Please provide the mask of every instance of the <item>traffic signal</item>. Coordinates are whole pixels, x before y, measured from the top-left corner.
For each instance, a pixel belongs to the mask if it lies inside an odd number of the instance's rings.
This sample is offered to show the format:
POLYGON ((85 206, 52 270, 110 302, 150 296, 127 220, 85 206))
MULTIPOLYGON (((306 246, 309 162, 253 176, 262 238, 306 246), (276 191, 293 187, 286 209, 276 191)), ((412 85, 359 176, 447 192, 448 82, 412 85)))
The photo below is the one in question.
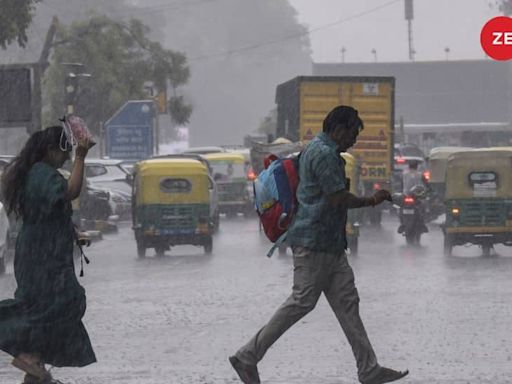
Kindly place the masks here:
POLYGON ((75 104, 78 85, 78 79, 76 75, 72 73, 69 73, 65 80, 65 97, 66 113, 71 115, 74 111, 75 104))

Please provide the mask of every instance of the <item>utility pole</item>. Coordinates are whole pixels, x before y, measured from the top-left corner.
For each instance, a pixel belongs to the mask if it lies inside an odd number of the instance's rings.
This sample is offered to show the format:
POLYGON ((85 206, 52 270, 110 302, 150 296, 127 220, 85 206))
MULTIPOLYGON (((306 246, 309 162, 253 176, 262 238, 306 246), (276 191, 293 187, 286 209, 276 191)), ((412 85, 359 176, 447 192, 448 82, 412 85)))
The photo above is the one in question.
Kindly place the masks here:
POLYGON ((409 55, 409 59, 410 61, 414 61, 414 57, 415 51, 413 47, 412 23, 413 17, 414 19, 413 4, 413 0, 404 0, 405 10, 405 19, 407 20, 408 24, 408 37, 409 55))

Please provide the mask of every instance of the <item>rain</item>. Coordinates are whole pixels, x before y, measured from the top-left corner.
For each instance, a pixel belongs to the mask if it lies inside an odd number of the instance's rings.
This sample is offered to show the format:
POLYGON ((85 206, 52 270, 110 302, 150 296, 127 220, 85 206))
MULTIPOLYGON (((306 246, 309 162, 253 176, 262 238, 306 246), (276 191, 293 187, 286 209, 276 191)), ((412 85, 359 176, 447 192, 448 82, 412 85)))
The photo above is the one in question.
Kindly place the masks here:
POLYGON ((291 384, 376 384, 398 379, 404 383, 509 384, 512 370, 509 294, 512 289, 512 127, 510 50, 507 32, 512 26, 512 1, 372 0, 359 1, 307 0, 0 0, 0 383, 53 384, 195 384, 260 383, 291 384), (309 303, 312 285, 321 284, 319 300, 309 303), (336 261, 325 276, 320 273, 332 256, 336 261), (350 290, 352 270, 357 290, 350 290), (274 345, 272 335, 284 331, 274 345), (342 285, 334 278, 345 272, 342 285))

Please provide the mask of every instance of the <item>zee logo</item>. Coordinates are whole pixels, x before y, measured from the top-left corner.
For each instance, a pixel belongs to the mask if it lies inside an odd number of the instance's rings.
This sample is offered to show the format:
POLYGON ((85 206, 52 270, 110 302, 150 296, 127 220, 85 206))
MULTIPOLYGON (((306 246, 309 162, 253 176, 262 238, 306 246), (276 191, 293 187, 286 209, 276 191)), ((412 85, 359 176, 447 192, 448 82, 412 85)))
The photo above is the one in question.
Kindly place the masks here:
POLYGON ((487 22, 482 29, 480 37, 481 44, 483 49, 488 56, 496 60, 507 60, 512 59, 512 18, 501 16, 492 19, 487 22))

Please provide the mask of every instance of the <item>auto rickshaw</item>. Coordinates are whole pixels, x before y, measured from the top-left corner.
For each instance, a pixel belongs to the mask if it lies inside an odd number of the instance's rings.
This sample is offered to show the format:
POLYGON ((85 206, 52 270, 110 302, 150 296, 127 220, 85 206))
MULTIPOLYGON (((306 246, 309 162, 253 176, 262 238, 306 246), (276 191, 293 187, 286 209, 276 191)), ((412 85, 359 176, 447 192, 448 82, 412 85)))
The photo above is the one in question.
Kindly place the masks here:
POLYGON ((165 251, 172 246, 188 244, 204 247, 205 253, 210 254, 214 245, 212 237, 213 225, 210 213, 209 190, 212 186, 207 167, 201 162, 195 159, 164 158, 160 159, 152 159, 139 162, 134 167, 132 191, 132 206, 133 228, 137 245, 138 257, 145 257, 146 248, 154 248, 157 256, 163 256, 165 251))
POLYGON ((213 179, 217 185, 219 202, 219 211, 229 216, 234 216, 238 213, 242 213, 247 216, 254 214, 254 201, 251 182, 248 177, 249 170, 243 155, 239 153, 213 153, 203 155, 209 162, 213 172, 213 179))
MULTIPOLYGON (((358 251, 358 247, 360 212, 356 209, 350 209, 348 213, 346 226, 347 244, 349 250, 352 255, 356 255, 358 251)), ((356 159, 353 155, 343 152, 341 155, 345 162, 345 173, 346 177, 349 182, 349 191, 356 196, 360 195, 359 186, 359 175, 360 169, 356 159)))
POLYGON ((446 221, 442 228, 444 233, 444 246, 445 254, 451 254, 453 246, 469 243, 481 246, 484 256, 489 256, 494 244, 500 243, 511 246, 512 240, 512 149, 498 149, 485 148, 453 153, 448 158, 446 172, 446 188, 445 193, 446 221))

